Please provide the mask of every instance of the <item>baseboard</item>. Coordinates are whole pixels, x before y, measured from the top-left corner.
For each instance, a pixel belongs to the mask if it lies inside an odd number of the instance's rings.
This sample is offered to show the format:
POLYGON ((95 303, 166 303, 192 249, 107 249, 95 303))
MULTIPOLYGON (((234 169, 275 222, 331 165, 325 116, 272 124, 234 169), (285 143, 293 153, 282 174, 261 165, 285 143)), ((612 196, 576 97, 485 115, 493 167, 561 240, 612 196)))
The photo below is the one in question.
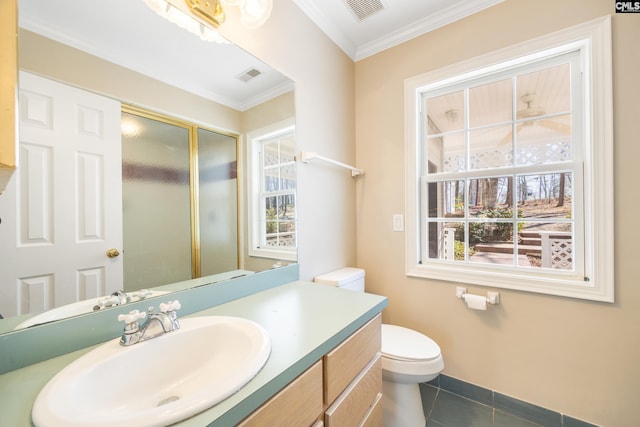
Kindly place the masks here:
POLYGON ((548 427, 598 427, 597 425, 582 421, 561 413, 554 411, 508 396, 501 393, 466 382, 443 374, 440 374, 437 378, 425 384, 446 391, 490 407, 496 410, 502 411, 518 417, 528 421, 548 427))

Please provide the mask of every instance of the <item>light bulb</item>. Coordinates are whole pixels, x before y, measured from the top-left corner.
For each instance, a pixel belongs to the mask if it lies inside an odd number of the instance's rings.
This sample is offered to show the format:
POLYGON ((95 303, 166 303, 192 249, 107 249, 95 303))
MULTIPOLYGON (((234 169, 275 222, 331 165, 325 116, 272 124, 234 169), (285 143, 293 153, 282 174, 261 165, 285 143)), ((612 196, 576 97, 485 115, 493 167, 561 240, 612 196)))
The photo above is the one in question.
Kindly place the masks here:
POLYGON ((273 0, 246 0, 241 8, 241 21, 244 26, 249 29, 254 29, 264 24, 269 17, 273 6, 273 0))

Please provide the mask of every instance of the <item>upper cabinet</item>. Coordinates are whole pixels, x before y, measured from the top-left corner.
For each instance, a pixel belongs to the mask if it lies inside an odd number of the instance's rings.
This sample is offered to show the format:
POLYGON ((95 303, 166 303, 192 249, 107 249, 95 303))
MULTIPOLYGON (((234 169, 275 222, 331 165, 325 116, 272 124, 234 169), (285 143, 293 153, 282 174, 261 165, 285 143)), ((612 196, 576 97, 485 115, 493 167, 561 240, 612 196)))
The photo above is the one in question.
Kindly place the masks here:
POLYGON ((0 195, 4 190, 16 167, 17 155, 16 133, 17 135, 16 119, 17 75, 17 1, 1 1, 0 6, 0 43, 0 161, 0 195))

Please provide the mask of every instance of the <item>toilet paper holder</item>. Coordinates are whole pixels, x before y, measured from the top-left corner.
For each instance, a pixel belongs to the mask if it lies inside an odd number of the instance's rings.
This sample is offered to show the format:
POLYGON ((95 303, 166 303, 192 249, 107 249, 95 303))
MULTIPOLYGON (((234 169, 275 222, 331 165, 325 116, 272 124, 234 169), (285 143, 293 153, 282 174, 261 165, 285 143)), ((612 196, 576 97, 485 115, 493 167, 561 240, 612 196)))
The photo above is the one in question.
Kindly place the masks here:
MULTIPOLYGON (((500 303, 500 295, 498 292, 494 292, 488 291, 486 299, 488 304, 496 305, 500 303)), ((467 289, 468 288, 462 287, 456 287, 456 298, 464 300, 464 295, 468 294, 467 289)))

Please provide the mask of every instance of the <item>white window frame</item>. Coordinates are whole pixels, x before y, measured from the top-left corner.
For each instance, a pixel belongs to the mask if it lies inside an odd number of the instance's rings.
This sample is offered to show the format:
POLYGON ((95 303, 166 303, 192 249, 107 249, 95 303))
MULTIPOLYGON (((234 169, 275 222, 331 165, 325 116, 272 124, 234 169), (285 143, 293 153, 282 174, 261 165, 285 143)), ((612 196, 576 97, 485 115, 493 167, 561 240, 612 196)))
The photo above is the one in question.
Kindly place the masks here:
POLYGON ((405 85, 406 231, 405 273, 409 276, 555 295, 607 302, 614 302, 613 149, 613 117, 611 51, 611 19, 607 16, 602 18, 550 34, 479 57, 407 79, 405 85), (582 225, 584 240, 584 268, 580 277, 536 269, 493 269, 485 265, 433 262, 421 262, 420 216, 421 162, 419 156, 421 140, 421 117, 422 93, 441 86, 446 86, 530 62, 537 59, 578 50, 582 53, 584 120, 583 154, 584 176, 582 193, 584 202, 584 221, 582 225))
MULTIPOLYGON (((262 191, 261 148, 263 141, 272 139, 279 136, 295 132, 295 120, 291 118, 251 132, 247 134, 248 186, 248 252, 249 256, 289 261, 297 261, 297 247, 287 248, 265 247, 261 246, 264 231, 262 227, 264 210, 262 200, 262 191)), ((296 237, 297 235, 297 219, 296 221, 296 237)))

